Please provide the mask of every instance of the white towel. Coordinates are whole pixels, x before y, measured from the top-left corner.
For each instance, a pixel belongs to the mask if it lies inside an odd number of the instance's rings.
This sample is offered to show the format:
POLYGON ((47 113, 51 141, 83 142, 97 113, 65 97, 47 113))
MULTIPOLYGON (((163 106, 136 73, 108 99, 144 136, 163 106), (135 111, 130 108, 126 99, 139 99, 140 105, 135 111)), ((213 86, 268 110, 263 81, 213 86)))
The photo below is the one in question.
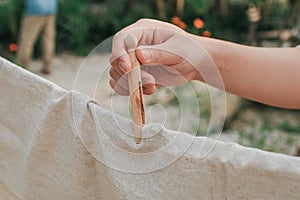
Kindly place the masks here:
POLYGON ((154 199, 277 199, 300 199, 300 162, 299 158, 243 147, 233 143, 225 143, 203 137, 194 137, 188 134, 175 132, 153 125, 144 128, 144 135, 148 137, 140 145, 136 145, 132 136, 132 122, 100 107, 89 97, 73 91, 68 92, 56 85, 18 67, 4 59, 0 59, 0 191, 0 197, 6 195, 5 199, 9 199, 9 195, 21 200, 75 200, 154 199))

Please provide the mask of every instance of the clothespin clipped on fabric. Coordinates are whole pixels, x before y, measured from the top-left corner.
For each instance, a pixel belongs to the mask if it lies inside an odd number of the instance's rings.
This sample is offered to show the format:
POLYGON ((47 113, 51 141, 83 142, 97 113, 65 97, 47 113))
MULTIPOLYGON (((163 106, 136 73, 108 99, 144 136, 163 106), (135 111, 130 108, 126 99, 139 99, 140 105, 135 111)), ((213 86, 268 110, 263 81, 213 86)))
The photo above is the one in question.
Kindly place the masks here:
POLYGON ((131 34, 129 34, 125 39, 125 45, 127 49, 127 51, 130 57, 131 63, 132 68, 128 75, 128 82, 129 86, 130 100, 132 115, 133 124, 133 128, 135 135, 135 141, 138 145, 141 141, 142 137, 142 128, 145 123, 145 114, 143 97, 143 93, 141 75, 140 64, 136 56, 135 51, 138 44, 138 42, 135 36, 131 34))

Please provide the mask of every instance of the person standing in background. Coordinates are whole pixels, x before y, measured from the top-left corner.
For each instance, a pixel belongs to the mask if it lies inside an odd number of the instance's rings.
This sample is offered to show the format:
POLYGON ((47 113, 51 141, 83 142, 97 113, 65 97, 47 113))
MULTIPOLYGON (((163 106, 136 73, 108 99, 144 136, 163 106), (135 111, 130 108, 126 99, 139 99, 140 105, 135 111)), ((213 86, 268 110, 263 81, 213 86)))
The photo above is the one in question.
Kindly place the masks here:
POLYGON ((18 64, 26 68, 29 64, 31 60, 33 48, 36 41, 40 33, 42 33, 43 53, 43 60, 42 73, 47 74, 51 73, 51 64, 52 60, 55 50, 55 34, 56 36, 55 23, 58 4, 58 0, 26 0, 26 5, 25 12, 24 16, 22 20, 21 32, 19 40, 19 47, 17 55, 18 64))

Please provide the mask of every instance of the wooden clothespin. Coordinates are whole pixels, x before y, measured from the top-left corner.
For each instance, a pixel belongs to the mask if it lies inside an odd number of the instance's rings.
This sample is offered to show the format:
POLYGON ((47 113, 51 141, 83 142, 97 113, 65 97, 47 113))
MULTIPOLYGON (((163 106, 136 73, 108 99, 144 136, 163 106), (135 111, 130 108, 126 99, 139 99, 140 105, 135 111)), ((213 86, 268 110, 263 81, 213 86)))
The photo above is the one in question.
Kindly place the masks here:
POLYGON ((132 113, 133 127, 135 134, 135 141, 138 145, 141 141, 142 135, 142 128, 145 123, 145 114, 143 97, 143 93, 141 77, 140 64, 137 58, 136 57, 135 51, 138 44, 138 42, 135 36, 131 34, 129 34, 125 39, 125 45, 131 61, 132 69, 128 74, 128 79, 130 98, 131 109, 132 113))

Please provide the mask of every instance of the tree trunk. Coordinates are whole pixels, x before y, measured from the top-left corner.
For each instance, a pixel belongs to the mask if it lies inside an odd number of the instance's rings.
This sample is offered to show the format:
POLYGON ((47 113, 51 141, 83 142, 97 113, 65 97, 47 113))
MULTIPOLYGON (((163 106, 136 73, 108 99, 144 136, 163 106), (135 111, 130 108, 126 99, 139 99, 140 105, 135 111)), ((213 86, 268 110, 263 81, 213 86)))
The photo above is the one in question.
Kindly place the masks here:
POLYGON ((184 7, 184 5, 185 1, 183 0, 177 0, 176 9, 176 15, 180 17, 183 15, 184 7))
POLYGON ((222 16, 226 16, 228 14, 229 10, 229 4, 228 0, 216 0, 216 3, 221 15, 222 16))
POLYGON ((131 10, 133 3, 134 0, 127 0, 126 3, 126 4, 123 11, 123 15, 124 15, 131 10))
POLYGON ((166 20, 166 14, 165 9, 164 0, 155 0, 156 7, 158 14, 158 18, 161 20, 166 20))

